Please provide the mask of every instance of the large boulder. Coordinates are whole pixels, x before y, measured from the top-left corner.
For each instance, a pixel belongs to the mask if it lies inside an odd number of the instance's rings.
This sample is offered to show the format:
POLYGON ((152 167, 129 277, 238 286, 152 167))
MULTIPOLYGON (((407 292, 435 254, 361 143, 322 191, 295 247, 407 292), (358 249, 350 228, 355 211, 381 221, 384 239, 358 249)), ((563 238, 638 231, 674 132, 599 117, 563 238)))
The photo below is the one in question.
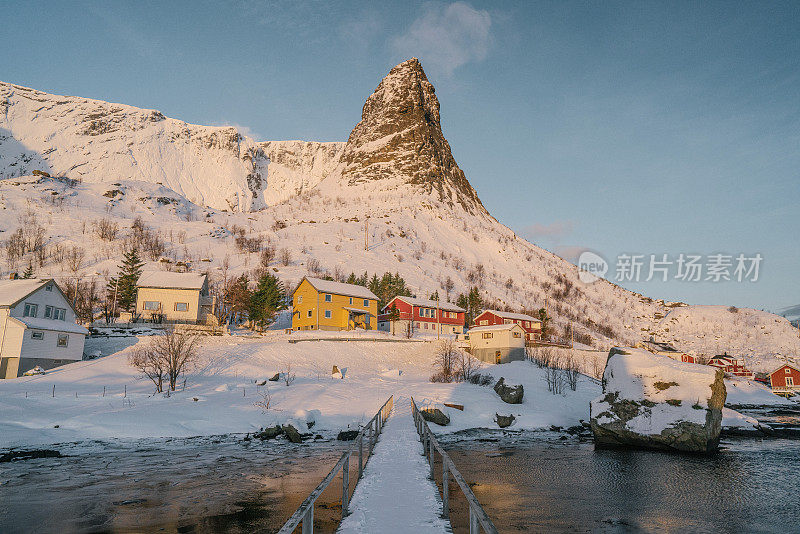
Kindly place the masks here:
POLYGON ((439 409, 437 408, 427 408, 420 411, 421 414, 426 421, 434 423, 441 426, 447 426, 450 422, 450 418, 439 409))
POLYGON ((591 401, 591 427, 597 447, 629 446, 689 452, 709 452, 717 449, 721 430, 722 410, 726 397, 722 370, 707 366, 684 363, 642 350, 614 348, 610 351, 603 377, 603 395, 591 401))
POLYGON ((512 386, 506 385, 503 377, 501 377, 495 385, 494 390, 504 402, 511 404, 518 404, 522 403, 524 392, 523 385, 512 386))

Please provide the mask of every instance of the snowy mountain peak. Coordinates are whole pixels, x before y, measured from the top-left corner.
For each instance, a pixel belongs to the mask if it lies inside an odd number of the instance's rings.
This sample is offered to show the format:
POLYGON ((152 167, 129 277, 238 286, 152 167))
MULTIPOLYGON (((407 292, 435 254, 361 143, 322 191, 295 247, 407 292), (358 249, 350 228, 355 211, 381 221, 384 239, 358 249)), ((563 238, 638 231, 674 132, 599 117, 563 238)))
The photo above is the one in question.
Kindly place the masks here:
POLYGON ((434 90, 417 58, 411 58, 393 68, 367 100, 362 110, 362 119, 351 132, 343 154, 341 176, 344 181, 351 185, 380 180, 393 180, 412 185, 426 193, 438 195, 439 200, 449 204, 460 204, 468 213, 486 213, 481 201, 452 156, 450 145, 442 134, 440 119, 440 105, 434 90))

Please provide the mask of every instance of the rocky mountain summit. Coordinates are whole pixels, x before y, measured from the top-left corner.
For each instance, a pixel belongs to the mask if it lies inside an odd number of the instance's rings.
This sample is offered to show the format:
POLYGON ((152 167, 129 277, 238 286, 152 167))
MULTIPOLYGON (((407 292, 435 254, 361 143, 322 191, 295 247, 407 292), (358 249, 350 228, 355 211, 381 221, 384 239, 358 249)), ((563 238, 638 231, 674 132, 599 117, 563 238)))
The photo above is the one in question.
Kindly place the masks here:
POLYGON ((342 178, 350 184, 379 180, 396 180, 413 185, 427 193, 435 193, 439 200, 449 204, 458 203, 469 213, 486 213, 477 194, 452 156, 451 149, 441 130, 440 105, 433 86, 428 80, 418 58, 413 58, 394 67, 367 100, 362 110, 362 119, 351 132, 342 156, 342 178))

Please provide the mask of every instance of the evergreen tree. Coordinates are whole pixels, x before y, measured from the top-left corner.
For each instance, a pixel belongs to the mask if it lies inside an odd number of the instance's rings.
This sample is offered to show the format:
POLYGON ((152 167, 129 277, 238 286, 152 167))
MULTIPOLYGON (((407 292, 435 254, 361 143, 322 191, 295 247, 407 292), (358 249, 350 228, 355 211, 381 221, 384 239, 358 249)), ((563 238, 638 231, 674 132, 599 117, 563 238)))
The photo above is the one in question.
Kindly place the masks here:
POLYGON ((542 324, 541 327, 541 335, 542 339, 547 339, 548 333, 549 333, 548 328, 548 324, 551 318, 547 314, 546 308, 541 308, 538 312, 538 316, 542 324))
POLYGON ((465 317, 467 324, 470 325, 480 312, 484 304, 483 300, 477 287, 471 287, 468 293, 459 295, 456 301, 457 306, 466 309, 465 317))
POLYGON ((30 279, 34 277, 34 270, 31 262, 29 262, 29 264, 22 276, 23 279, 30 279))
POLYGON ((250 303, 248 311, 250 320, 256 325, 261 328, 272 322, 276 313, 286 307, 286 292, 283 283, 276 277, 270 273, 263 274, 258 282, 255 290, 250 297, 250 303))
POLYGON ((131 313, 135 310, 137 293, 137 284, 142 272, 142 268, 144 264, 140 259, 136 250, 132 249, 124 255, 122 264, 118 267, 119 271, 118 278, 116 281, 117 297, 117 301, 120 309, 131 313))

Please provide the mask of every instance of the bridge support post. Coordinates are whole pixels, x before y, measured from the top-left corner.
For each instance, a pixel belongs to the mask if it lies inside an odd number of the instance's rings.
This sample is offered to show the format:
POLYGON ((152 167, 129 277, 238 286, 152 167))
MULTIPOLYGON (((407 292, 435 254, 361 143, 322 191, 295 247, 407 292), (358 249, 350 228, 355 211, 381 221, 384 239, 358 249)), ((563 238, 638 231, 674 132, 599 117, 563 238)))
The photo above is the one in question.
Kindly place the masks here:
POLYGON ((348 515, 349 497, 349 454, 344 463, 342 471, 342 521, 348 515))
POLYGON ((362 477, 363 473, 363 435, 362 433, 359 437, 359 452, 358 456, 359 460, 359 479, 362 477))
POLYGON ((443 501, 443 507, 442 518, 449 520, 449 480, 448 467, 446 459, 443 456, 442 461, 442 481, 443 487, 442 491, 443 501))
POLYGON ((429 453, 430 475, 430 479, 435 481, 434 470, 434 453, 435 455, 434 448, 433 440, 429 435, 429 453))
POLYGON ((477 513, 475 513, 474 509, 470 505, 470 509, 469 530, 470 534, 480 534, 480 527, 477 513))
POLYGON ((314 510, 313 504, 303 517, 302 524, 302 534, 313 534, 314 526, 313 527, 314 516, 313 512, 314 510))

